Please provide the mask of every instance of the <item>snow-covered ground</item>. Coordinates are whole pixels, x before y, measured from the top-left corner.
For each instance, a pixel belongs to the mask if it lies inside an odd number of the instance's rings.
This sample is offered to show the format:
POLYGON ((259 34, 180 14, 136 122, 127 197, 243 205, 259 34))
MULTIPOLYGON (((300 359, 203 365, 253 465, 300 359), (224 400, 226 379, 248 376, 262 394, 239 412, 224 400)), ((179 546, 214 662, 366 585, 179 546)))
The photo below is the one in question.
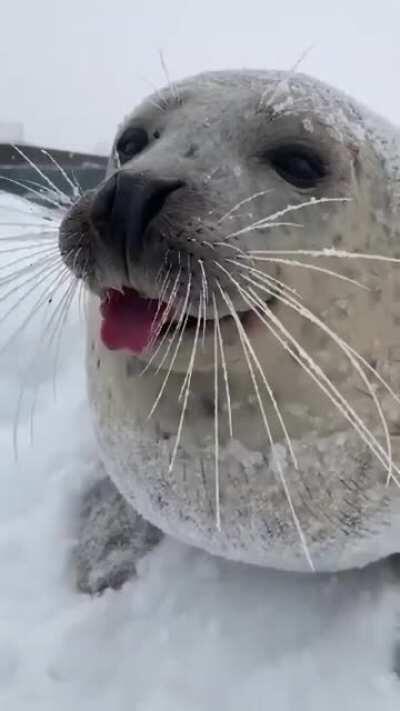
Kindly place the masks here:
MULTIPOLYGON (((83 331, 76 309, 65 326, 54 388, 54 362, 44 347, 39 359, 35 355, 44 335, 39 322, 0 352, 0 711, 260 711, 397 711, 400 707, 400 681, 391 670, 400 608, 400 589, 383 582, 376 572, 327 578, 291 576, 220 561, 168 539, 141 563, 139 577, 117 592, 108 592, 97 598, 85 597, 75 591, 70 561, 79 494, 89 478, 95 475, 96 458, 86 402, 82 361, 83 331), (21 384, 26 381, 27 387, 20 416, 18 458, 14 456, 13 425, 21 384), (33 413, 34 433, 30 444, 31 394, 28 386, 41 381, 39 397, 33 413)), ((0 321, 0 347, 20 320, 18 307, 11 320, 0 321)), ((16 200, 0 200, 0 221, 22 218, 11 209, 16 200)), ((0 300, 0 320, 7 307, 0 300)), ((0 254, 2 264, 13 254, 0 254)), ((2 225, 4 235, 13 229, 2 225)), ((10 245, 0 241, 0 251, 10 245)))

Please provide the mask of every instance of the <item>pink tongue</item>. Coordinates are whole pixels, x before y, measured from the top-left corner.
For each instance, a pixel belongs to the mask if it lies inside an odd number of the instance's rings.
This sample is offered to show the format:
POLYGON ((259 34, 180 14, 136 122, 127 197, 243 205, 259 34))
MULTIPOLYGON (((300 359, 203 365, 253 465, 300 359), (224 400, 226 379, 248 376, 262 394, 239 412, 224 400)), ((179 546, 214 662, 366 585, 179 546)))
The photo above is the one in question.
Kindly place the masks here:
POLYGON ((128 289, 123 293, 110 289, 107 293, 107 297, 101 304, 102 323, 101 330, 101 337, 105 346, 111 350, 126 349, 135 353, 142 353, 150 342, 156 327, 162 317, 163 307, 160 308, 155 323, 154 320, 157 312, 158 304, 157 300, 142 298, 134 289, 128 289))

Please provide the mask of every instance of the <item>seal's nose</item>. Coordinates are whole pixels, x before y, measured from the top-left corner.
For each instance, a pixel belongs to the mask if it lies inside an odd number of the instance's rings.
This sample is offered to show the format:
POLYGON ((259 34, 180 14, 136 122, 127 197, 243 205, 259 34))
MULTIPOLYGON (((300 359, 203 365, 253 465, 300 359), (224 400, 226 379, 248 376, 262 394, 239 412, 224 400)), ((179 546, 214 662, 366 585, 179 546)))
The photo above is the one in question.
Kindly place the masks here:
POLYGON ((178 180, 155 177, 148 174, 134 174, 126 171, 122 171, 113 175, 99 191, 94 199, 91 210, 91 219, 102 240, 108 242, 110 246, 117 245, 134 254, 140 252, 143 246, 146 229, 152 219, 159 214, 168 196, 183 186, 183 182, 178 180))

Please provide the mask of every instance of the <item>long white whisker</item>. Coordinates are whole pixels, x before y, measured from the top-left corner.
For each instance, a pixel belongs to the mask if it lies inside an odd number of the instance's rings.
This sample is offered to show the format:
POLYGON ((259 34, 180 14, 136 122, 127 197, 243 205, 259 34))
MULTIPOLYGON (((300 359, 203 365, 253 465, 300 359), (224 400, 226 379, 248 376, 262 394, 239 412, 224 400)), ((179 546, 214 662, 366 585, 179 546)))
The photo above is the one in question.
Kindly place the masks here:
MULTIPOLYGON (((380 418, 386 441, 388 464, 388 483, 392 477, 398 483, 392 472, 392 453, 391 440, 386 419, 378 398, 369 380, 359 362, 360 356, 355 357, 352 352, 347 343, 333 331, 310 310, 293 298, 287 299, 281 296, 277 298, 305 318, 317 326, 333 340, 347 357, 354 368, 366 386, 369 393, 374 403, 380 418)), ((243 277, 257 287, 272 294, 268 287, 261 286, 247 276, 243 277)))
MULTIPOLYGON (((17 258, 3 264, 0 264, 0 272, 8 269, 23 262, 29 261, 38 256, 57 254, 58 252, 57 246, 44 245, 37 248, 35 248, 33 252, 31 247, 29 250, 29 254, 22 255, 17 258)), ((15 278, 15 272, 12 276, 15 278)), ((28 249, 26 248, 22 248, 23 250, 28 249)), ((5 252, 0 252, 1 255, 5 252)))
MULTIPOLYGON (((34 282, 38 283, 37 280, 40 275, 44 273, 44 279, 49 272, 45 271, 48 266, 61 264, 58 255, 50 255, 36 260, 36 262, 32 265, 25 266, 8 276, 0 279, 0 289, 6 285, 12 283, 17 282, 13 287, 4 293, 0 293, 0 302, 4 302, 6 300, 14 293, 19 291, 28 284, 34 282), (21 281, 21 277, 27 272, 30 276, 21 281)), ((3 319, 3 313, 0 317, 0 321, 3 319)))
MULTIPOLYGON (((169 298, 160 320, 160 322, 153 335, 150 346, 154 345, 164 325, 168 320, 168 324, 163 335, 159 340, 156 347, 141 374, 145 374, 148 370, 164 344, 170 332, 173 325, 173 321, 170 317, 172 310, 176 310, 175 300, 179 284, 181 272, 181 268, 180 268, 173 284, 169 298)), ((181 321, 178 320, 172 340, 169 344, 160 364, 157 368, 156 372, 159 372, 168 355, 172 342, 180 325, 181 321)))
POLYGON ((72 191, 72 195, 76 198, 82 194, 79 185, 72 180, 68 175, 66 171, 53 156, 45 149, 41 149, 41 152, 49 158, 51 162, 55 165, 71 189, 72 191))
MULTIPOLYGON (((13 442, 14 454, 17 459, 18 455, 18 429, 26 383, 27 375, 31 370, 39 357, 49 333, 49 328, 54 315, 53 313, 49 320, 46 324, 43 332, 39 340, 39 347, 30 364, 25 377, 22 381, 13 422, 13 442)), ((41 293, 44 294, 43 303, 49 300, 60 287, 67 277, 71 275, 65 274, 63 280, 60 279, 61 275, 57 275, 55 282, 55 287, 52 289, 53 282, 41 293)), ((38 386, 35 386, 34 395, 30 415, 30 431, 31 443, 33 440, 33 422, 35 407, 37 396, 38 386)))
POLYGON ((57 264, 48 271, 46 275, 37 282, 25 293, 18 300, 8 311, 6 314, 2 314, 0 321, 2 321, 21 303, 26 299, 26 297, 41 285, 45 279, 52 275, 56 272, 56 276, 47 287, 43 290, 27 316, 1 348, 0 352, 3 352, 25 327, 29 322, 34 314, 38 311, 45 302, 47 298, 48 289, 63 276, 65 277, 65 272, 67 272, 67 267, 62 268, 62 265, 57 264))
POLYGON ((62 203, 58 202, 54 199, 48 195, 43 192, 32 187, 26 186, 23 182, 10 178, 6 176, 0 175, 0 179, 8 182, 19 187, 21 187, 25 190, 29 190, 33 194, 40 198, 41 200, 45 200, 59 210, 62 206, 62 203))
POLYGON ((204 263, 202 259, 197 259, 199 264, 201 272, 203 303, 203 324, 202 343, 204 349, 205 340, 206 336, 207 316, 208 291, 208 285, 207 278, 204 266, 204 263))
POLYGON ((283 221, 276 222, 270 221, 266 218, 263 218, 240 229, 225 236, 221 243, 225 244, 230 239, 236 237, 255 231, 260 231, 268 229, 272 229, 278 227, 288 227, 301 229, 305 226, 299 223, 289 222, 281 222, 283 221))
POLYGON ((290 213, 298 211, 307 207, 330 203, 338 203, 351 202, 351 198, 328 198, 324 197, 319 199, 314 198, 296 205, 288 205, 284 208, 256 221, 250 225, 228 235, 225 239, 226 239, 253 231, 258 229, 262 229, 271 225, 276 226, 286 224, 299 227, 296 223, 277 223, 276 220, 290 213))
POLYGON ((50 187, 52 191, 53 191, 59 195, 63 201, 66 200, 71 203, 72 202, 69 196, 58 188, 56 184, 48 178, 44 172, 39 168, 35 162, 30 159, 17 145, 13 145, 13 147, 35 171, 50 187))
MULTIPOLYGON (((272 404, 281 428, 295 469, 298 469, 298 464, 288 432, 279 407, 272 389, 270 385, 253 347, 236 313, 236 318, 239 320, 241 327, 240 331, 243 332, 246 343, 246 347, 250 353, 256 367, 262 379, 262 380, 272 404)), ((236 288, 240 289, 240 284, 236 281, 225 267, 218 262, 215 262, 216 266, 229 277, 231 281, 235 284, 236 288)))
MULTIPOLYGON (((216 310, 214 310, 214 448, 215 472, 215 504, 216 526, 219 531, 221 530, 220 501, 220 488, 219 465, 219 406, 218 367, 218 342, 217 327, 218 319, 216 310)), ((214 298, 214 309, 216 308, 214 298)))
POLYGON ((250 356, 253 350, 249 340, 230 298, 224 291, 217 280, 217 287, 219 288, 221 295, 228 307, 237 327, 239 336, 246 359, 252 381, 260 412, 267 435, 271 448, 279 476, 290 510, 295 525, 307 560, 312 571, 316 571, 311 557, 306 539, 299 519, 295 510, 290 492, 282 467, 279 456, 276 451, 276 447, 262 400, 250 356))
POLYGON ((257 192, 235 204, 234 206, 217 221, 217 225, 218 224, 225 220, 244 205, 248 203, 261 196, 263 196, 272 192, 272 188, 267 190, 257 192))
POLYGON ((202 298, 200 293, 198 309, 196 329, 190 358, 187 373, 185 379, 185 390, 180 418, 174 447, 168 471, 170 473, 172 472, 181 438, 183 424, 187 408, 188 400, 190 392, 191 379, 196 355, 201 318, 202 303, 202 298))
POLYGON ((214 320, 216 328, 220 351, 225 388, 228 418, 229 435, 233 438, 232 410, 229 381, 223 342, 216 302, 216 300, 214 292, 212 296, 213 300, 214 320))
POLYGON ((276 257, 267 257, 253 256, 250 251, 248 258, 250 260, 283 264, 287 266, 293 266, 311 270, 312 271, 316 271, 338 279, 356 286, 370 292, 370 288, 357 280, 351 278, 332 270, 296 260, 287 259, 276 257))
POLYGON ((225 261, 233 264, 241 269, 245 269, 251 273, 258 276, 258 278, 267 280, 270 285, 277 289, 278 292, 287 294, 288 296, 293 295, 301 299, 301 296, 295 288, 291 287, 286 283, 256 268, 246 264, 241 263, 236 260, 226 258, 225 261))
MULTIPOLYGON (((164 391, 177 356, 186 327, 189 316, 189 312, 188 308, 191 285, 191 274, 189 271, 187 289, 179 320, 174 332, 173 341, 180 328, 179 336, 168 368, 161 386, 151 409, 147 417, 148 420, 153 414, 161 398, 164 391)), ((161 363, 158 367, 161 368, 161 363)))
MULTIPOLYGON (((400 397, 390 386, 374 367, 362 356, 348 344, 347 345, 348 349, 381 384, 396 402, 400 405, 400 397)), ((249 267, 245 267, 252 273, 265 283, 270 285, 270 277, 260 270, 249 267)), ((364 285, 356 283, 358 285, 364 288, 368 289, 368 287, 364 287, 364 285)), ((240 262, 232 262, 240 266, 240 262)), ((289 289, 296 295, 295 290, 289 289)), ((335 275, 339 277, 339 274, 333 273, 335 275)))
POLYGON ((324 257, 346 259, 361 259, 373 261, 380 261, 390 263, 400 263, 400 258, 390 257, 379 254, 375 254, 355 252, 350 252, 343 250, 338 250, 332 247, 321 250, 306 250, 302 249, 294 250, 252 250, 250 254, 254 258, 257 254, 280 255, 296 255, 313 257, 317 258, 324 257))
MULTIPOLYGON (((274 313, 250 286, 248 293, 241 288, 241 294, 250 307, 255 306, 254 312, 261 321, 267 327, 282 346, 310 377, 351 425, 386 470, 388 470, 388 454, 371 432, 365 423, 333 384, 324 372, 301 345, 284 326, 274 313), (283 339, 271 325, 271 321, 283 335, 283 339), (288 341, 293 344, 293 348, 289 345, 288 341)), ((400 469, 391 461, 392 468, 400 475, 400 469)))

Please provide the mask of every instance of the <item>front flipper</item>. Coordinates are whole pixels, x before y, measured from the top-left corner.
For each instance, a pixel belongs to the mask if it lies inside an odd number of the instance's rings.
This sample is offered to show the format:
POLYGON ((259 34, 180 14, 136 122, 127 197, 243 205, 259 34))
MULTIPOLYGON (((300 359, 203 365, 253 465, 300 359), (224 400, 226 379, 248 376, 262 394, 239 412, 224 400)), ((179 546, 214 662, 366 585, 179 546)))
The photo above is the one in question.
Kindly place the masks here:
POLYGON ((77 587, 80 591, 92 594, 99 593, 108 588, 118 589, 136 573, 136 563, 142 557, 162 539, 162 532, 143 519, 125 500, 109 478, 105 478, 93 484, 83 497, 79 520, 78 541, 73 553, 77 587))

